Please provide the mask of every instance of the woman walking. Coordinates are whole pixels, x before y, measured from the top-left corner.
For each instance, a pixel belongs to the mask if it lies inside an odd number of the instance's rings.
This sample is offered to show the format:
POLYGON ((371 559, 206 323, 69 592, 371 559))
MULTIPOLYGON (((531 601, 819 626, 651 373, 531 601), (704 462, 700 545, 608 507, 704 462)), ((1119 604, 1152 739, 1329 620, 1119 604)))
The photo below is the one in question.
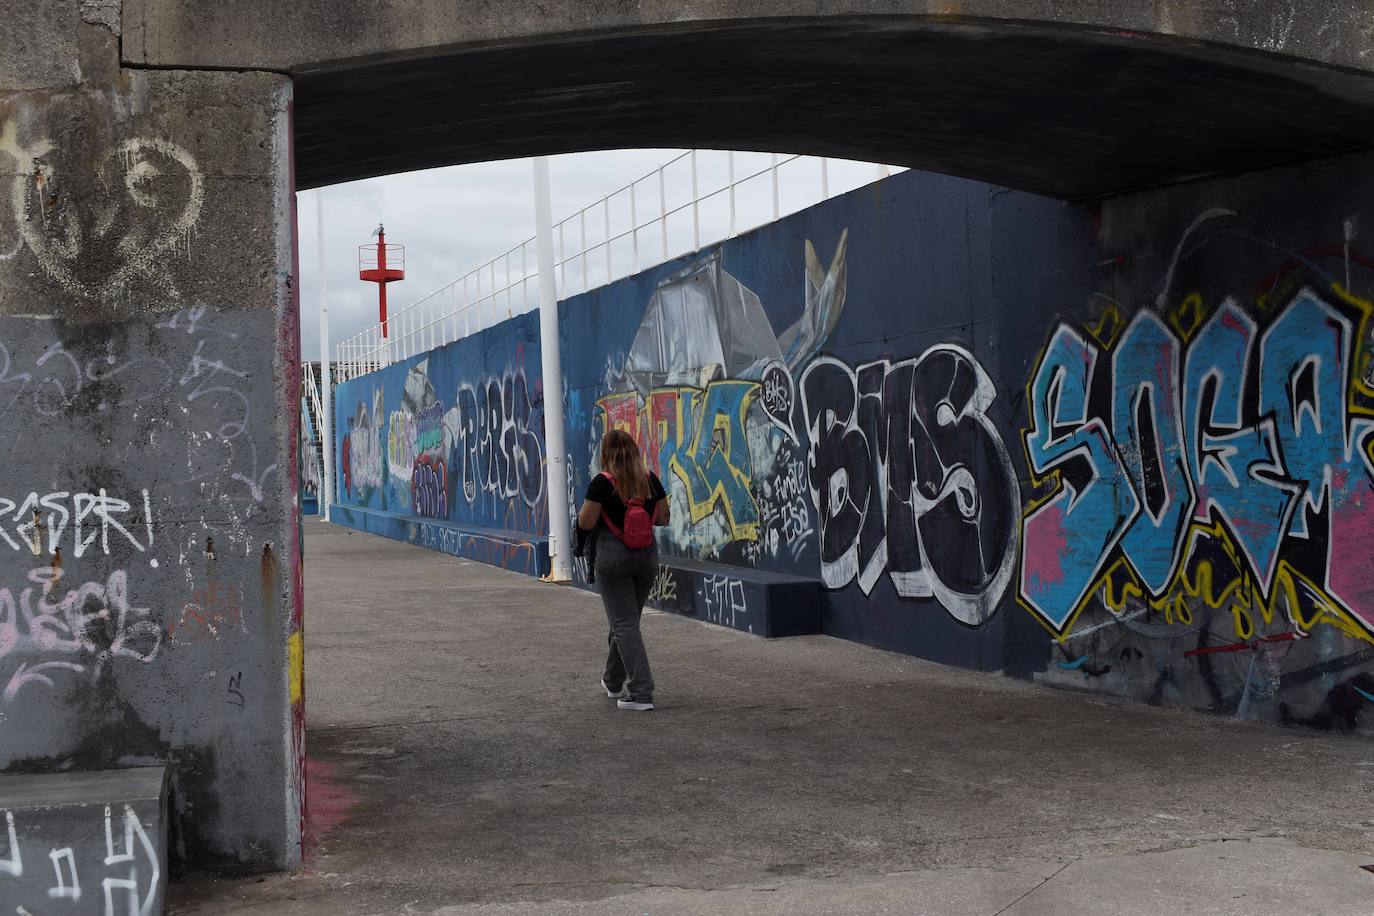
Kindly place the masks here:
POLYGON ((603 437, 600 452, 601 472, 591 480, 578 516, 578 527, 595 538, 593 577, 598 580, 609 624, 609 650, 601 685, 622 710, 653 710, 653 682, 640 629, 640 617, 657 573, 658 557, 652 526, 670 523, 669 507, 661 480, 646 468, 635 440, 625 431, 613 430, 603 437))

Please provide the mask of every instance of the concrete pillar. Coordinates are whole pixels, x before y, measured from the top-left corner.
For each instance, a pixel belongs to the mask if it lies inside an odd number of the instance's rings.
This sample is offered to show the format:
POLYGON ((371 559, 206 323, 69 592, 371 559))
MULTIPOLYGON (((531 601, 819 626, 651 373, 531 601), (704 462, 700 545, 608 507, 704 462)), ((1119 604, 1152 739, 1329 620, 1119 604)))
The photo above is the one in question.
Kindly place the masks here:
POLYGON ((299 860, 303 782, 300 550, 297 455, 299 365, 293 258, 288 79, 268 73, 121 70, 118 3, 38 3, 25 43, 0 53, 0 770, 51 771, 167 763, 171 770, 173 855, 193 861, 261 867, 288 866, 299 860))

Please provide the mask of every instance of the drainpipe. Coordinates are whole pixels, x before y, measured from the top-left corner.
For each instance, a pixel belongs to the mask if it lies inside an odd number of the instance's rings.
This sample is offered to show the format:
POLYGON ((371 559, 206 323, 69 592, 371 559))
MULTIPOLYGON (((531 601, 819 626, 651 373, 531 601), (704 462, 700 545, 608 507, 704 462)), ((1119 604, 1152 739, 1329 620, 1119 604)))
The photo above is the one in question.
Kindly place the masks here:
POLYGON ((533 163, 540 312, 540 333, 544 410, 549 528, 550 573, 548 581, 569 582, 571 567, 571 543, 562 391, 563 387, 559 341, 558 302, 555 288, 549 166, 547 157, 535 157, 533 163))

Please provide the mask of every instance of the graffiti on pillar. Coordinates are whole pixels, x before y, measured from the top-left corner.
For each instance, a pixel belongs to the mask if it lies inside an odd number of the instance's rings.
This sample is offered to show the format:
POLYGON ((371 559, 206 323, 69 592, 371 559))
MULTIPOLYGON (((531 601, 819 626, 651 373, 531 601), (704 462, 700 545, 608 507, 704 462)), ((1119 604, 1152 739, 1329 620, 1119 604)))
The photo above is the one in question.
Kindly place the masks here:
POLYGON ((801 378, 800 400, 810 443, 808 488, 818 514, 822 580, 828 588, 841 588, 854 581, 868 595, 885 572, 900 597, 936 599, 955 619, 972 626, 987 621, 1012 578, 1015 561, 1015 534, 1020 505, 1015 470, 988 411, 997 395, 991 379, 972 353, 956 345, 937 345, 911 360, 870 362, 854 368, 829 356, 812 361, 801 378))
POLYGON ((0 494, 0 544, 16 551, 55 557, 65 546, 69 557, 79 559, 88 554, 110 555, 112 547, 116 550, 129 548, 139 553, 147 552, 154 543, 152 502, 149 490, 143 489, 126 500, 101 489, 95 493, 59 491, 45 493, 33 492, 11 499, 0 494))
POLYGON ((103 831, 100 808, 80 808, 95 822, 68 837, 51 835, 51 818, 42 818, 29 811, 0 810, 0 896, 7 905, 6 913, 49 914, 83 912, 148 916, 161 911, 165 892, 163 839, 155 823, 145 823, 131 805, 103 805, 103 831))
POLYGON ((720 556, 729 548, 741 562, 755 562, 761 553, 798 555, 813 527, 798 484, 800 444, 793 420, 795 397, 794 374, 826 343, 842 315, 846 293, 847 232, 842 234, 829 269, 822 267, 811 243, 806 243, 805 303, 798 321, 776 334, 758 296, 724 269, 716 252, 669 275, 656 287, 623 363, 613 363, 607 374, 607 392, 597 400, 595 435, 622 428, 636 438, 648 463, 665 483, 673 509, 672 540, 677 547, 704 556, 720 556))
POLYGON ((55 145, 45 138, 21 136, 25 129, 17 118, 0 124, 0 153, 14 162, 10 206, 22 243, 32 252, 42 269, 70 295, 108 301, 125 295, 136 285, 176 300, 180 295, 172 274, 170 253, 189 247, 204 204, 205 180, 199 164, 185 148, 160 137, 138 137, 121 141, 104 157, 94 174, 69 162, 55 145), (114 254, 110 257, 93 257, 90 250, 96 247, 114 254))
MULTIPOLYGON (((0 418, 29 414, 46 419, 64 417, 88 406, 100 414, 118 418, 131 433, 129 442, 107 444, 113 454, 148 445, 160 421, 159 411, 178 411, 198 424, 187 433, 186 446, 195 458, 187 462, 187 476, 179 482, 196 487, 203 497, 235 497, 245 489, 255 503, 265 502, 270 478, 278 472, 278 464, 259 446, 248 372, 231 353, 231 345, 238 337, 230 316, 212 314, 204 305, 175 312, 153 324, 151 352, 166 346, 168 357, 152 355, 147 347, 135 347, 127 337, 96 338, 78 346, 57 338, 25 347, 0 339, 0 418)), ((114 511, 122 499, 107 495, 97 511, 114 511)), ((72 510, 79 514, 83 506, 74 499, 72 510)), ((128 503, 139 505, 130 493, 128 503)))
POLYGON ((1024 520, 1020 599, 1055 635, 1067 633, 1088 601, 1096 596, 1116 614, 1140 600, 1167 620, 1188 621, 1197 603, 1228 611, 1238 640, 1249 640, 1285 616, 1302 634, 1323 623, 1364 639, 1374 633, 1374 572, 1366 559, 1374 530, 1374 420, 1369 391, 1355 369, 1356 343, 1369 317, 1368 306, 1350 297, 1302 286, 1258 319, 1234 296, 1208 307, 1194 298, 1163 315, 1143 310, 1115 334, 1103 331, 1120 320, 1084 330, 1065 323, 1056 328, 1027 388, 1031 422, 1024 435, 1029 466, 1046 492, 1030 506, 1024 520))
POLYGON ((168 643, 174 645, 216 640, 229 633, 247 634, 248 628, 243 610, 244 604, 241 586, 212 578, 205 587, 196 589, 190 601, 183 604, 181 610, 168 625, 167 632, 168 643))
POLYGON ((57 686, 59 682, 82 676, 98 678, 107 665, 127 663, 149 664, 157 658, 163 642, 163 628, 158 615, 148 607, 137 605, 130 596, 128 573, 120 568, 99 581, 70 582, 60 566, 32 568, 21 583, 0 585, 0 684, 4 684, 0 699, 11 704, 32 692, 57 686))

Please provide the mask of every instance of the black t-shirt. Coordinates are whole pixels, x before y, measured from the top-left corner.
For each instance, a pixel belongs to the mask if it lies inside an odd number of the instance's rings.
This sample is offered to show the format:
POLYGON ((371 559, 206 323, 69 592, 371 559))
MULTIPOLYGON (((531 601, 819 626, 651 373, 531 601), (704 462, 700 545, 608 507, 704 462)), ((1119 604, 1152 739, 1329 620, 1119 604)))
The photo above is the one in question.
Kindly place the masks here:
MULTIPOLYGON (((626 507, 610 480, 603 474, 598 473, 591 481, 586 492, 585 500, 601 503, 602 511, 617 528, 623 529, 626 507)), ((650 497, 643 501, 645 510, 653 517, 657 501, 666 497, 666 493, 659 478, 651 471, 648 476, 650 497)))

